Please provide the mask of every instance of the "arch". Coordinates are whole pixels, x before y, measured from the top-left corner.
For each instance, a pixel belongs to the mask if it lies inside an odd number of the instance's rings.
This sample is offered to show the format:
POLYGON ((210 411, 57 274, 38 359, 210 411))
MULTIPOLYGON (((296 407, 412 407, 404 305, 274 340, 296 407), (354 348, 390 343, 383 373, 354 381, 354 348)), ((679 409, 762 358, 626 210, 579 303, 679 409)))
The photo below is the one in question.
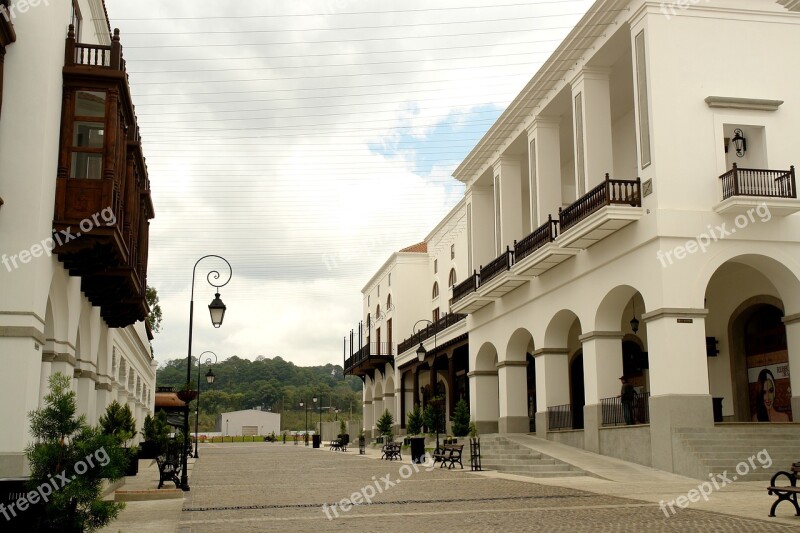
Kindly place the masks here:
POLYGON ((579 317, 573 311, 566 309, 562 309, 556 313, 549 322, 545 331, 544 347, 549 348, 567 348, 569 335, 572 327, 576 320, 580 329, 581 326, 579 317))
POLYGON ((514 331, 508 341, 505 352, 503 361, 526 361, 526 355, 534 352, 534 345, 533 336, 531 332, 525 328, 521 327, 514 331))
POLYGON ((50 335, 46 335, 46 339, 57 342, 65 342, 69 340, 68 330, 69 312, 67 287, 61 276, 54 275, 51 281, 48 296, 48 305, 51 311, 51 324, 50 335))
POLYGON ((392 297, 391 293, 387 295, 386 308, 387 312, 391 310, 392 308, 392 297))
MULTIPOLYGON (((612 288, 601 301, 597 308, 595 319, 594 329, 602 331, 618 331, 622 323, 626 324, 631 318, 624 319, 627 317, 626 310, 631 309, 631 300, 634 301, 635 316, 639 319, 646 311, 646 303, 640 291, 629 285, 622 285, 612 288)), ((633 317, 633 311, 630 316, 633 317)))
POLYGON ((381 315, 380 312, 380 304, 377 304, 376 307, 375 317, 376 321, 380 320, 381 315))
POLYGON ((498 356, 496 348, 492 343, 487 341, 480 348, 476 356, 475 371, 496 371, 497 369, 498 356))
POLYGON ((448 286, 451 287, 455 286, 457 283, 457 275, 456 270, 455 268, 451 268, 451 269, 448 276, 448 286))
POLYGON ((432 292, 432 299, 434 299, 438 297, 439 295, 439 287, 438 282, 435 281, 433 285, 432 292))

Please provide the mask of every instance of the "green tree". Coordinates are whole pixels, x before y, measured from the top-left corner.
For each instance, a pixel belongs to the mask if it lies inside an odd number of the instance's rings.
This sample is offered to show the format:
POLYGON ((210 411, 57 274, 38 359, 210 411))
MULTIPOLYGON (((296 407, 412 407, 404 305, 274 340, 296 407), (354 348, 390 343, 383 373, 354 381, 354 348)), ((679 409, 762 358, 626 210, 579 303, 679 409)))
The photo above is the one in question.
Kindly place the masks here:
POLYGON ((36 531, 53 532, 90 532, 98 530, 116 518, 125 504, 102 500, 102 482, 106 478, 113 482, 123 476, 129 456, 118 444, 117 437, 105 434, 86 423, 84 416, 76 416, 75 392, 71 390, 71 378, 61 373, 56 373, 49 377, 50 392, 45 397, 45 406, 29 414, 31 433, 35 440, 25 451, 31 470, 29 488, 33 490, 63 476, 71 481, 52 492, 40 511, 36 511, 36 531))
POLYGON ((422 432, 423 420, 423 415, 419 405, 418 404, 413 407, 412 411, 408 414, 407 421, 407 433, 410 435, 417 435, 422 432))
POLYGON ((469 409, 466 401, 462 398, 456 404, 452 420, 452 428, 453 434, 457 437, 462 437, 467 436, 469 432, 470 416, 469 409))
POLYGON ((143 423, 143 428, 142 433, 146 442, 152 443, 158 456, 166 451, 169 440, 170 429, 167 422, 167 417, 165 412, 162 408, 154 417, 147 415, 143 423))
POLYGON ((392 435, 392 428, 394 421, 392 415, 387 408, 382 415, 381 415, 376 424, 377 428, 381 435, 385 435, 391 439, 392 435))
POLYGON ((153 332, 156 333, 160 332, 162 317, 162 311, 159 304, 159 299, 157 291, 154 287, 147 286, 145 295, 147 303, 150 309, 150 312, 146 319, 148 324, 153 332))
POLYGON ((136 423, 130 408, 127 404, 121 405, 118 401, 114 400, 106 409, 106 413, 99 419, 99 424, 104 434, 116 437, 119 444, 124 446, 136 433, 136 423))

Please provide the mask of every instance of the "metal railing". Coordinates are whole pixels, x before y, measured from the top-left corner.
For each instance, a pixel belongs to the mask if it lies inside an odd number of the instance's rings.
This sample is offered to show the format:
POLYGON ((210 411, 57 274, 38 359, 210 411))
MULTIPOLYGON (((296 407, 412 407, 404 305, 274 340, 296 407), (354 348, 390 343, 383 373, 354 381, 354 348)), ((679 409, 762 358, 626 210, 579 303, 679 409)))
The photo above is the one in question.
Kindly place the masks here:
POLYGON ((568 429, 583 429, 583 405, 566 404, 562 405, 547 407, 548 419, 548 431, 568 429))
POLYGON ((778 170, 738 168, 735 162, 731 170, 720 176, 723 192, 723 200, 735 196, 753 196, 762 197, 793 198, 797 197, 794 165, 788 170, 778 170))
POLYGON ((633 425, 634 424, 649 424, 649 400, 650 392, 641 394, 637 394, 631 406, 630 421, 626 420, 625 414, 625 410, 620 397, 614 397, 601 399, 602 426, 633 425))
POLYGON ((475 272, 462 282, 453 287, 453 295, 450 301, 451 306, 456 302, 467 296, 469 294, 476 291, 479 285, 479 275, 475 272))
POLYGON ((514 241, 514 259, 518 262, 546 244, 554 241, 558 234, 558 221, 552 219, 552 215, 548 215, 548 221, 535 230, 529 235, 518 242, 514 241))
POLYGON ((580 198, 565 208, 559 208, 559 223, 562 233, 601 208, 610 205, 629 205, 633 207, 641 207, 641 179, 631 180, 612 180, 606 173, 604 181, 580 198))
POLYGON ((400 354, 416 346, 421 342, 430 338, 451 326, 466 318, 466 314, 450 313, 444 315, 431 325, 427 325, 419 330, 408 338, 399 343, 397 353, 400 354))
POLYGON ((482 285, 504 272, 510 270, 510 269, 514 262, 514 253, 508 246, 506 251, 502 253, 495 259, 485 266, 480 268, 480 284, 482 285))

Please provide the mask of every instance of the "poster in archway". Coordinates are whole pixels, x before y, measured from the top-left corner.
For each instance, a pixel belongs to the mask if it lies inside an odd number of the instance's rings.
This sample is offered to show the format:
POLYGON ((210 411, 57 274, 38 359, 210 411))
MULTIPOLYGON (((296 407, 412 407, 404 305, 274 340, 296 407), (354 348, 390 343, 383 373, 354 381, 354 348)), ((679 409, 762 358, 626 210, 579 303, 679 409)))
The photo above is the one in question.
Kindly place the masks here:
POLYGON ((784 350, 774 352, 750 355, 747 356, 747 363, 751 416, 752 421, 769 422, 788 422, 793 420, 791 405, 791 392, 789 376, 788 351, 784 350))

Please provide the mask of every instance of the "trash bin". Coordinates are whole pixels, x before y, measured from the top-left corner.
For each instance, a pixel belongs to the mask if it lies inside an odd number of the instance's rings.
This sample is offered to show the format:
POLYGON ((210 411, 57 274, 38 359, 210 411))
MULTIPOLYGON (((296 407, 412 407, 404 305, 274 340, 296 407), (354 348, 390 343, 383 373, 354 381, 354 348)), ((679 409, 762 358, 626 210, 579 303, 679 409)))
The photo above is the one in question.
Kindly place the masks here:
POLYGON ((315 434, 312 437, 312 444, 313 448, 320 448, 321 442, 321 435, 315 434))
POLYGON ((723 397, 712 397, 713 411, 713 418, 715 423, 719 422, 723 422, 723 410, 722 405, 723 397))
POLYGON ((422 463, 425 452, 425 437, 412 437, 410 439, 411 455, 413 463, 422 463))

